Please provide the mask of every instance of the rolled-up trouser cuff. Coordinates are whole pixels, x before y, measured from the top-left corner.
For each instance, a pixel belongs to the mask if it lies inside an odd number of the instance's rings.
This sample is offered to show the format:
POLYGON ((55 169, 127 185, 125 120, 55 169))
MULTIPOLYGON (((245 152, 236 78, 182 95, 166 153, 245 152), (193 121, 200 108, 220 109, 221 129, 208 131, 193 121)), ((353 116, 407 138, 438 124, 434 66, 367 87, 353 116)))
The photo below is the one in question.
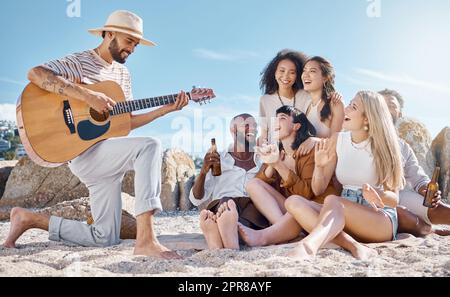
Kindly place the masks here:
POLYGON ((60 235, 60 230, 63 219, 64 218, 53 216, 51 216, 49 222, 49 240, 54 241, 59 241, 61 240, 60 235))
POLYGON ((433 225, 429 217, 428 216, 428 212, 429 208, 423 206, 423 196, 422 196, 416 192, 409 190, 401 190, 399 193, 399 204, 405 207, 411 212, 419 217, 426 223, 429 225, 433 225))
POLYGON ((143 201, 136 201, 135 211, 135 215, 138 216, 146 212, 153 211, 154 211, 154 215, 155 214, 161 211, 162 211, 162 206, 161 201, 159 197, 155 197, 157 198, 153 198, 147 199, 143 201))

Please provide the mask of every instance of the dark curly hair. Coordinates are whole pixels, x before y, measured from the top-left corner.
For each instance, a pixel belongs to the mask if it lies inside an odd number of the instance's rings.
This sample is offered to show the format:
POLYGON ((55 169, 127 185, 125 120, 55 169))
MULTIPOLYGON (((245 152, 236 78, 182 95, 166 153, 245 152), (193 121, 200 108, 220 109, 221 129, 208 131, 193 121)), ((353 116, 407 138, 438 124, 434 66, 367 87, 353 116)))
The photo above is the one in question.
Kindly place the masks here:
POLYGON ((283 60, 289 60, 294 63, 296 67, 297 77, 293 87, 295 94, 298 90, 303 89, 303 84, 301 78, 301 74, 307 57, 304 53, 297 51, 285 49, 277 53, 276 57, 272 59, 269 63, 264 69, 261 73, 260 87, 261 91, 265 94, 273 94, 277 91, 279 87, 277 82, 275 78, 275 74, 279 63, 283 60))
POLYGON ((383 96, 392 96, 396 98, 400 105, 401 111, 404 107, 404 100, 402 96, 396 91, 391 89, 387 89, 387 88, 383 90, 378 92, 380 94, 383 96))
MULTIPOLYGON (((297 150, 301 144, 309 138, 316 136, 316 130, 305 114, 296 108, 289 106, 285 105, 276 110, 277 115, 281 113, 293 117, 293 124, 298 123, 302 126, 297 132, 295 139, 291 147, 293 150, 297 150)), ((283 148, 282 143, 280 142, 279 146, 281 151, 283 148)))
POLYGON ((335 72, 333 67, 331 63, 326 59, 322 57, 316 56, 308 59, 305 63, 305 66, 309 61, 314 61, 318 63, 323 77, 325 77, 326 81, 323 87, 322 92, 322 96, 321 100, 325 103, 320 113, 322 123, 329 118, 331 114, 331 96, 335 91, 335 72))

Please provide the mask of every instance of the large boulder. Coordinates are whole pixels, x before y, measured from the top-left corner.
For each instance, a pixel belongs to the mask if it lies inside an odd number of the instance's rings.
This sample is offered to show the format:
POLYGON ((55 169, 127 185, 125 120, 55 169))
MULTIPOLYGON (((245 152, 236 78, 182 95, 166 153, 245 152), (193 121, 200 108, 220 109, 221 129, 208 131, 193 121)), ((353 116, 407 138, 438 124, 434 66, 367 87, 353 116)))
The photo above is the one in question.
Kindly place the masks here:
POLYGON ((132 196, 135 196, 134 187, 134 171, 128 171, 125 175, 122 182, 122 192, 126 193, 132 196))
POLYGON ((189 200, 189 193, 194 181, 195 171, 195 166, 191 157, 183 151, 179 149, 171 149, 165 151, 163 156, 162 173, 161 198, 162 205, 164 210, 169 211, 181 209, 182 210, 190 210, 193 206, 189 200))
POLYGON ((442 197, 448 201, 450 201, 450 127, 446 127, 441 131, 433 141, 431 147, 431 151, 441 169, 440 173, 439 182, 440 188, 442 189, 443 193, 442 197))
POLYGON ((16 160, 14 160, 10 161, 0 161, 0 200, 4 192, 6 184, 7 181, 13 168, 14 168, 18 161, 16 160))
POLYGON ((45 168, 37 165, 27 157, 23 157, 17 164, 12 171, 7 181, 5 191, 0 202, 0 207, 17 206, 31 208, 41 208, 55 205, 61 202, 89 196, 87 188, 70 170, 66 164, 56 168, 45 168))
MULTIPOLYGON (((88 188, 75 176, 74 176, 66 164, 56 168, 47 168, 41 167, 32 162, 27 156, 18 162, 9 176, 3 198, 0 202, 0 209, 3 213, 7 213, 11 207, 21 207, 38 209, 52 206, 64 201, 68 201, 89 196, 88 188)), ((164 151, 162 166, 162 184, 161 199, 164 210, 172 211, 180 209, 183 210, 188 210, 193 207, 188 198, 190 190, 194 182, 195 166, 193 161, 190 156, 181 150, 177 149, 164 151)), ((132 196, 135 196, 134 183, 134 171, 130 171, 125 174, 122 184, 122 191, 132 196)), ((4 219, 6 215, 1 216, 4 219)))
POLYGON ((424 124, 414 119, 408 118, 401 118, 397 123, 397 128, 399 136, 406 142, 408 143, 414 152, 418 160, 420 165, 428 176, 431 176, 434 168, 434 163, 435 163, 433 155, 430 150, 432 139, 430 133, 424 124))

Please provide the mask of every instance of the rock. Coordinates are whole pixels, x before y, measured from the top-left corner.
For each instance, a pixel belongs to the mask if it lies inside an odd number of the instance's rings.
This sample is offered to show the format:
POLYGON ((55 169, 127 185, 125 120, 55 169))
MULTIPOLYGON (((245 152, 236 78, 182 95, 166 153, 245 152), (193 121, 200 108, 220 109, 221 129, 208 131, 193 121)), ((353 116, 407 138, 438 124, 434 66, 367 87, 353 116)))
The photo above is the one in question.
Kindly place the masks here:
POLYGON ((171 211, 179 209, 187 210, 193 207, 189 200, 189 192, 193 184, 193 178, 195 175, 195 166, 193 161, 189 155, 179 149, 165 150, 163 157, 162 172, 161 199, 162 205, 165 211, 171 211))
MULTIPOLYGON (((66 164, 56 168, 45 168, 34 164, 27 156, 19 161, 12 171, 8 179, 3 197, 0 201, 0 207, 7 210, 12 207, 41 208, 52 206, 64 201, 68 201, 89 196, 88 190, 70 170, 66 164)), ((188 198, 189 192, 193 184, 195 172, 194 162, 189 155, 178 149, 165 151, 163 158, 162 171, 161 199, 164 210, 178 210, 176 209, 188 210, 193 207, 188 198)), ((133 196, 135 195, 134 186, 134 171, 130 171, 125 174, 122 184, 122 191, 133 196)))
POLYGON ((448 201, 450 201, 450 127, 446 127, 441 131, 433 141, 431 147, 431 151, 434 157, 441 168, 439 182, 440 187, 443 193, 442 197, 448 201))
POLYGON ((401 118, 397 123, 397 128, 399 136, 406 142, 410 145, 416 156, 418 160, 420 165, 428 176, 431 176, 434 168, 434 158, 430 150, 431 144, 432 139, 430 134, 425 125, 414 119, 408 118, 401 118))
POLYGON ((18 161, 16 160, 12 160, 14 161, 0 161, 0 200, 4 192, 6 184, 7 181, 13 168, 14 168, 18 161))
POLYGON ((37 211, 39 213, 46 214, 52 216, 62 217, 69 220, 86 221, 91 214, 90 210, 89 199, 88 197, 83 197, 83 198, 62 202, 53 206, 44 208, 37 211))
POLYGON ((179 209, 182 211, 186 211, 191 210, 194 206, 191 202, 189 198, 190 191, 192 188, 194 184, 195 180, 195 174, 188 179, 183 181, 180 181, 179 186, 180 191, 179 192, 180 199, 179 204, 179 209))
POLYGON ((134 187, 134 171, 130 171, 125 174, 125 175, 122 182, 122 192, 126 193, 132 196, 135 196, 134 187))
POLYGON ((17 164, 12 171, 7 181, 5 191, 0 202, 0 207, 9 206, 17 206, 29 208, 41 208, 55 205, 64 201, 68 201, 89 196, 87 188, 80 181, 70 170, 66 164, 56 168, 46 168, 38 166, 27 157, 23 157, 17 164))
POLYGON ((12 208, 13 207, 0 207, 0 222, 3 221, 9 221, 10 217, 10 212, 12 208))

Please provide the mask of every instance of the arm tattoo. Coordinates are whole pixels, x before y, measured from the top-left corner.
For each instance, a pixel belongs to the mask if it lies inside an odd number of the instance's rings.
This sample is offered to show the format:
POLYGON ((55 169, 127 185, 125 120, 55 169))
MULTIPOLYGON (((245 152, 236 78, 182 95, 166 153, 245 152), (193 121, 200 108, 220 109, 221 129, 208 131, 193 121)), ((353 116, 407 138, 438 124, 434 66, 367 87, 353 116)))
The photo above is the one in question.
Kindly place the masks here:
POLYGON ((50 71, 45 71, 47 75, 47 76, 46 80, 45 78, 42 84, 42 88, 47 90, 50 91, 52 90, 53 92, 63 96, 67 95, 65 91, 66 89, 71 87, 71 85, 60 80, 59 77, 52 72, 50 71))

